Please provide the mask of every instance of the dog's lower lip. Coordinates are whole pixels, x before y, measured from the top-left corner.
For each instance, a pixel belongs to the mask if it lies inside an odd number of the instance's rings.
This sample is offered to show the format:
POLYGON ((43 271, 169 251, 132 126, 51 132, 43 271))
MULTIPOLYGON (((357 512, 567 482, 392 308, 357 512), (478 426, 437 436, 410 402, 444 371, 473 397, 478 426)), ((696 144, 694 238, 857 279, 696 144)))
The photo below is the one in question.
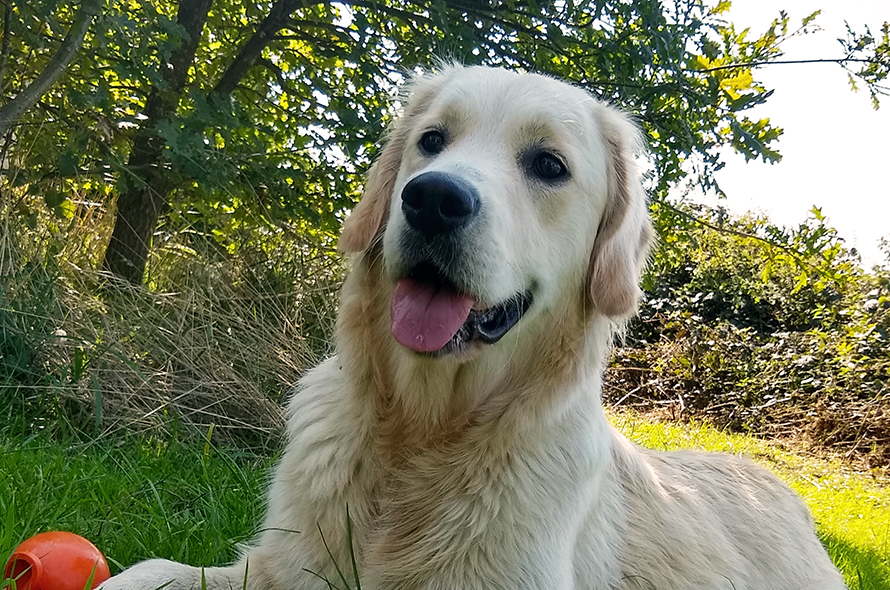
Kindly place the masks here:
POLYGON ((461 351, 475 341, 485 344, 494 344, 504 337, 522 318, 534 301, 531 290, 523 292, 519 292, 512 297, 498 304, 482 309, 473 308, 464 325, 444 347, 430 354, 434 356, 439 356, 461 351))
POLYGON ((499 340, 516 325, 531 305, 531 294, 527 292, 518 294, 499 305, 490 308, 482 312, 477 312, 474 319, 471 312, 471 318, 476 322, 475 331, 478 339, 486 343, 491 344, 499 340))

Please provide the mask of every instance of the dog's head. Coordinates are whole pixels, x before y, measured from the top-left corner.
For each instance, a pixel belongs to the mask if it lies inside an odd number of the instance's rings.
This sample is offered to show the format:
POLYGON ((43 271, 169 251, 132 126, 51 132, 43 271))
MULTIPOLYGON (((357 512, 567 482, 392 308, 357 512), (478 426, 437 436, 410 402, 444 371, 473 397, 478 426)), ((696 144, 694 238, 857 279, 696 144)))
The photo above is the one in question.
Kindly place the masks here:
POLYGON ((635 312, 639 292, 638 283, 652 237, 645 197, 633 157, 640 140, 637 128, 622 115, 592 98, 587 92, 547 77, 485 68, 452 66, 438 74, 419 76, 410 87, 405 112, 390 129, 386 145, 371 170, 364 195, 344 227, 340 247, 348 253, 382 251, 384 276, 391 287, 391 333, 401 345, 422 354, 445 355, 493 345, 523 323, 546 323, 548 315, 568 298, 582 302, 595 312, 620 321, 635 312))

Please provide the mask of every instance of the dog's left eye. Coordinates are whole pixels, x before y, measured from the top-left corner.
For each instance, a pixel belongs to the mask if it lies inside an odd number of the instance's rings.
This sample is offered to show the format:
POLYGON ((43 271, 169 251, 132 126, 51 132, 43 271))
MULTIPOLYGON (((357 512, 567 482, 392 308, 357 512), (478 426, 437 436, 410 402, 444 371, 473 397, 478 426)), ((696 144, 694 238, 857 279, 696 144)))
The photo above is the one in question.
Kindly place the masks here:
POLYGON ((423 134, 419 142, 419 146, 425 153, 433 155, 440 153, 444 149, 445 141, 445 136, 440 130, 431 130, 423 134))
POLYGON ((544 180, 556 180, 566 175, 567 169, 560 159, 555 155, 549 152, 541 152, 535 158, 532 164, 532 170, 535 175, 544 180))

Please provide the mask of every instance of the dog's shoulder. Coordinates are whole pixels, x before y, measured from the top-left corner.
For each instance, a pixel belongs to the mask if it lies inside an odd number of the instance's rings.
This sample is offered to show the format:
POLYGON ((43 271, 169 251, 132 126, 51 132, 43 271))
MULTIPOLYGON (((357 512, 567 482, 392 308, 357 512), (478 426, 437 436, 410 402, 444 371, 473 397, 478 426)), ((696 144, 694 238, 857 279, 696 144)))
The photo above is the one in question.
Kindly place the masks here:
POLYGON ((293 389, 288 405, 288 433, 293 434, 292 430, 305 428, 308 423, 346 409, 351 400, 351 383, 340 356, 335 354, 306 372, 293 389))

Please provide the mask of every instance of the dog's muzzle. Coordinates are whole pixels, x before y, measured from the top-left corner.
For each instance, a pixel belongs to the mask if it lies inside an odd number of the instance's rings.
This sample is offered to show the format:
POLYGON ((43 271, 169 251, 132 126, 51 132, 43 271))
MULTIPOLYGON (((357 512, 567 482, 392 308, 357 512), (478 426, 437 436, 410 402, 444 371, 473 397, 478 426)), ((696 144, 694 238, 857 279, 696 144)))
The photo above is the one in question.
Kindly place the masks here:
POLYGON ((495 305, 483 308, 468 286, 469 278, 473 274, 472 257, 465 255, 467 232, 479 215, 482 204, 476 187, 461 176, 436 171, 422 173, 408 182, 402 192, 402 210, 408 225, 400 241, 402 263, 407 271, 396 283, 391 302, 392 334, 399 343, 416 352, 439 355, 460 351, 473 342, 492 344, 500 340, 521 319, 532 303, 531 291, 521 292, 495 305))

